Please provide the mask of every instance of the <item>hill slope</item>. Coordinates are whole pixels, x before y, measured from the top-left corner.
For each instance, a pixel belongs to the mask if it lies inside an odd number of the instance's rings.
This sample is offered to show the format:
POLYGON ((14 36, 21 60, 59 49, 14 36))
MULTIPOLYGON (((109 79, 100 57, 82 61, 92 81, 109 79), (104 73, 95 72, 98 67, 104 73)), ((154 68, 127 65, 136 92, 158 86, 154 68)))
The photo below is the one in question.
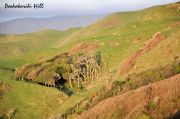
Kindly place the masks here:
POLYGON ((64 31, 46 30, 34 33, 30 33, 21 35, 11 35, 7 36, 1 35, 0 38, 0 67, 3 68, 14 68, 23 64, 32 62, 36 61, 41 61, 45 59, 49 58, 59 53, 62 49, 58 48, 55 47, 56 44, 60 42, 63 42, 64 38, 68 37, 71 34, 79 30, 80 29, 69 29, 71 30, 64 31))
POLYGON ((107 15, 98 15, 80 16, 75 16, 71 15, 69 16, 58 16, 46 18, 25 18, 17 19, 1 23, 0 24, 0 34, 20 34, 34 32, 40 31, 46 29, 62 30, 66 30, 71 28, 84 27, 89 25, 101 19, 107 15), (28 27, 27 25, 28 23, 28 27))
MULTIPOLYGON (((39 39, 44 38, 45 43, 41 42, 37 45, 28 46, 30 45, 31 40, 27 40, 33 36, 38 36, 31 34, 29 37, 28 34, 22 36, 30 43, 26 46, 31 50, 24 54, 25 53, 20 54, 14 59, 10 56, 12 49, 7 52, 0 60, 0 64, 1 68, 5 69, 7 73, 1 73, 2 77, 0 79, 4 82, 14 86, 14 88, 18 88, 18 81, 14 81, 11 83, 12 77, 5 78, 11 72, 5 68, 16 68, 23 65, 20 69, 23 69, 24 74, 18 79, 24 79, 22 76, 26 76, 30 71, 32 75, 36 70, 45 66, 46 72, 42 75, 46 77, 51 73, 60 73, 60 76, 67 81, 62 87, 72 90, 73 94, 56 107, 52 106, 53 110, 51 111, 47 111, 48 117, 61 117, 74 118, 81 114, 82 112, 87 111, 87 115, 89 113, 88 109, 98 108, 98 105, 103 103, 107 98, 112 97, 111 100, 119 100, 115 98, 126 94, 137 94, 134 96, 139 96, 136 92, 136 89, 143 93, 147 86, 140 88, 142 86, 156 82, 153 87, 159 86, 163 91, 167 87, 162 88, 161 85, 166 85, 169 89, 170 85, 178 87, 179 83, 178 80, 172 78, 160 82, 159 81, 180 73, 179 52, 180 52, 179 45, 180 29, 179 25, 180 17, 179 3, 153 7, 143 10, 131 12, 119 13, 114 14, 87 27, 71 32, 69 32, 61 37, 61 32, 59 33, 51 32, 48 36, 43 33, 39 36, 39 39), (97 53, 101 54, 102 61, 105 62, 106 66, 105 70, 102 70, 97 77, 86 81, 82 79, 82 82, 79 77, 86 76, 90 76, 90 74, 81 72, 87 72, 87 69, 92 69, 88 71, 94 71, 93 68, 85 68, 83 63, 88 59, 92 59, 93 64, 97 64, 94 59, 98 59, 98 57, 94 57, 97 53), (70 80, 68 78, 73 71, 69 65, 69 64, 73 63, 74 69, 78 69, 78 72, 74 79, 75 84, 70 87, 68 83, 70 80), (132 67, 119 75, 118 74, 125 65, 127 61, 132 61, 133 63, 132 67), (75 57, 70 60, 62 58, 56 59, 66 52, 75 57), (79 61, 83 68, 79 71, 79 61), (50 53, 52 47, 54 49, 53 53, 50 53), (135 55, 140 50, 140 55, 135 55), (60 60, 64 60, 65 61, 61 64, 60 60), (43 56, 42 61, 39 56, 43 56), (32 64, 24 65, 28 62, 32 64), (22 68, 27 66, 31 66, 28 68, 22 68), (56 34, 54 38, 52 33, 56 34), (80 58, 85 60, 76 60, 80 58), (137 60, 128 60, 132 58, 137 60), (42 43, 42 47, 38 45, 42 43), (69 71, 70 73, 62 73, 69 71), (177 81, 176 85, 173 81, 177 81), (52 40, 55 42, 48 42, 52 40), (168 82, 172 82, 169 85, 168 82), (76 84, 82 84, 77 86, 76 84), (56 70, 58 67, 59 71, 56 70), (66 63, 71 61, 71 63, 66 63), (65 68, 66 70, 61 70, 65 68)), ((173 99, 178 100, 178 94, 172 88, 169 92, 169 101, 163 99, 163 101, 168 103, 168 105, 173 105, 176 103, 171 103, 173 99), (172 91, 175 96, 170 96, 172 91)), ((16 101, 16 105, 11 104, 8 104, 12 107, 17 107, 19 111, 16 116, 22 118, 24 116, 22 113, 24 109, 29 115, 31 111, 26 108, 19 108, 17 105, 21 105, 21 102, 16 101)), ((21 44, 24 38, 20 40, 18 36, 11 36, 13 37, 8 41, 20 49, 23 48, 16 44, 21 44), (18 38, 14 42, 13 41, 14 38, 18 38)), ((13 101, 11 90, 9 90, 8 101, 2 104, 1 108, 8 108, 3 104, 13 101)), ((23 81, 19 81, 23 86, 21 87, 27 87, 31 84, 23 81)), ((126 96, 128 100, 122 99, 126 105, 133 97, 126 96)), ((38 87, 38 92, 41 93, 42 86, 37 84, 32 84, 38 87)), ((31 116, 38 119, 34 109, 31 116)), ((41 107, 37 115, 44 115, 41 107)), ((112 116, 111 110, 107 115, 102 114, 102 116, 112 116)), ((39 102, 34 100, 34 103, 42 105, 43 101, 39 102)), ((55 81, 58 78, 51 75, 51 79, 55 81)), ((167 94, 163 92, 158 96, 163 97, 167 94)), ((21 91, 22 95, 25 99, 26 92, 21 91)), ((140 94, 140 100, 144 101, 144 96, 140 94)), ((43 95, 39 95, 36 97, 42 99, 43 95)), ((138 105, 140 101, 131 102, 138 105)), ((32 87, 26 90, 32 92, 32 87)), ((100 113, 95 110, 96 116, 100 113)), ((3 46, 3 42, 5 42, 2 37, 2 48, 3 46)), ((15 90, 14 93, 18 93, 19 90, 15 90)), ((123 106, 121 110, 127 110, 123 106)), ((113 111, 117 109, 115 105, 115 108, 112 108, 113 111)), ((123 117, 129 116, 124 113, 123 117)), ((23 101, 22 104, 26 104, 26 101, 23 101)), ((107 101, 107 105, 112 103, 107 101)), ((6 98, 6 94, 3 99, 4 101, 6 98)), ((37 42, 34 38, 33 42, 37 42)), ((47 89, 51 87, 43 87, 47 89)), ((162 91, 157 89, 154 91, 162 91)), ((58 93, 62 93, 63 89, 58 93)), ((133 109, 131 114, 134 114, 133 109)), ((105 108, 103 111, 107 111, 105 108)), ((121 114, 118 111, 117 114, 121 114)), ((36 82, 30 82, 33 83, 38 83, 36 82)), ((48 102, 49 99, 45 100, 48 102)), ((1 69, 0 71, 5 71, 1 69)))
POLYGON ((172 77, 168 79, 142 87, 132 91, 130 91, 121 95, 116 96, 105 100, 100 103, 80 116, 79 115, 78 119, 89 119, 90 116, 93 119, 98 118, 103 119, 107 118, 116 119, 136 119, 141 118, 145 115, 147 117, 151 115, 155 118, 161 118, 171 116, 171 114, 175 113, 177 112, 175 111, 180 109, 179 101, 180 97, 179 90, 180 92, 179 84, 180 86, 180 74, 177 75, 172 77))
POLYGON ((180 18, 179 5, 177 2, 176 4, 172 4, 154 7, 143 10, 132 12, 117 13, 107 17, 105 19, 101 20, 94 24, 82 29, 66 38, 65 41, 57 45, 61 48, 68 50, 80 43, 86 43, 99 45, 99 46, 96 50, 103 52, 103 53, 108 56, 110 61, 110 65, 114 68, 121 63, 123 59, 124 59, 138 49, 143 46, 146 41, 150 40, 153 35, 158 32, 162 32, 165 37, 171 34, 174 29, 174 31, 179 30, 179 27, 170 27, 174 24, 178 23, 180 18), (118 51, 119 52, 114 52, 114 51, 118 51))

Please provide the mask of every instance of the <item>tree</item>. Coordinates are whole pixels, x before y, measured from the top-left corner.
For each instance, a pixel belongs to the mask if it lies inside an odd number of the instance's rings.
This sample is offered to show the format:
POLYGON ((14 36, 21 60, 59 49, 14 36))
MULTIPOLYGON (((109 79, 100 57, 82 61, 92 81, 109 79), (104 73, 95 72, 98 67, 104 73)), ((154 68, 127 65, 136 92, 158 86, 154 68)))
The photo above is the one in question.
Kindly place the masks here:
POLYGON ((102 61, 102 57, 101 52, 99 52, 99 51, 95 53, 95 59, 96 63, 100 66, 102 62, 100 61, 102 61))

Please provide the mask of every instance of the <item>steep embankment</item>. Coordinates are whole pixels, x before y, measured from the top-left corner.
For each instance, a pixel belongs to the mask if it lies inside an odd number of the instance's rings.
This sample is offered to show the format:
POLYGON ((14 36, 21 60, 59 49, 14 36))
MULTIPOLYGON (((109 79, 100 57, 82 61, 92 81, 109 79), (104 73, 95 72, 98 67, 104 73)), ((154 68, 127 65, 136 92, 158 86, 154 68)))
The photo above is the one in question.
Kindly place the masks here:
MULTIPOLYGON (((174 32, 170 35, 164 40, 161 42, 154 48, 140 57, 136 62, 134 66, 131 71, 131 73, 136 72, 140 72, 148 69, 155 68, 159 66, 163 66, 164 64, 168 64, 174 61, 179 60, 180 56, 180 38, 180 32, 179 30, 176 32, 174 32)), ((179 26, 175 26, 179 28, 180 28, 179 26)))
POLYGON ((89 119, 89 118, 93 119, 98 118, 102 119, 107 118, 112 118, 135 119, 142 116, 151 116, 156 118, 160 118, 170 116, 170 114, 174 114, 180 107, 179 103, 180 97, 180 74, 178 74, 168 79, 147 85, 132 91, 130 91, 124 94, 109 98, 99 103, 99 104, 85 112, 81 114, 78 118, 79 119, 89 119))
POLYGON ((157 33, 153 35, 152 39, 150 39, 146 44, 145 42, 145 46, 143 46, 140 50, 136 51, 133 55, 129 57, 125 63, 124 63, 119 72, 119 74, 128 73, 133 67, 138 59, 139 58, 144 54, 151 50, 158 45, 158 42, 159 44, 162 40, 166 39, 164 38, 166 37, 159 32, 157 32, 157 33))

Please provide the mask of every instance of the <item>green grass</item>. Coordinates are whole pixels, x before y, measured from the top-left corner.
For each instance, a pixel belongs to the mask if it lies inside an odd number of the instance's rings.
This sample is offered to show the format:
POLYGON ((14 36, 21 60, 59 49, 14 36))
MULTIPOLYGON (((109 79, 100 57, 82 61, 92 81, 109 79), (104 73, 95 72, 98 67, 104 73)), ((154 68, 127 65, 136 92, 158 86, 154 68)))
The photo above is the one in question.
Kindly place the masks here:
POLYGON ((69 97, 57 89, 53 88, 50 88, 42 86, 35 84, 31 84, 27 82, 25 82, 13 80, 13 72, 11 72, 4 70, 0 70, 0 80, 10 85, 11 86, 11 90, 5 94, 4 98, 0 100, 0 115, 4 114, 4 113, 13 108, 15 108, 17 111, 14 118, 17 119, 26 119, 39 118, 43 118, 47 117, 55 110, 60 107, 65 97, 67 98, 69 97))
POLYGON ((147 53, 145 54, 141 57, 139 59, 136 63, 136 69, 134 66, 133 71, 134 72, 140 72, 147 69, 152 68, 158 67, 159 66, 163 66, 161 65, 172 63, 175 59, 175 57, 179 56, 180 49, 179 44, 179 37, 180 39, 179 27, 175 33, 171 33, 165 40, 158 44, 159 45, 147 53))
POLYGON ((68 41, 63 42, 63 49, 68 50, 76 44, 81 43, 79 42, 91 43, 95 43, 100 45, 98 49, 96 49, 102 52, 102 54, 103 54, 108 56, 110 61, 110 66, 114 69, 116 69, 123 60, 135 51, 141 46, 143 45, 145 41, 149 40, 156 32, 162 32, 175 22, 179 21, 180 17, 178 16, 179 12, 176 11, 165 6, 159 6, 161 7, 156 7, 136 12, 118 13, 110 16, 90 26, 80 30, 77 34, 70 36, 70 40, 68 41), (110 44, 115 41, 119 42, 119 46, 111 46, 110 44), (142 39, 137 43, 133 43, 133 40, 137 38, 138 38, 142 39), (145 20, 146 16, 150 16, 153 18, 145 20), (107 25, 108 27, 106 28, 103 27, 107 25))
POLYGON ((18 67, 26 63, 30 63, 44 60, 51 57, 60 52, 61 52, 61 49, 55 47, 56 44, 62 42, 65 38, 71 34, 76 31, 78 31, 78 29, 69 29, 71 30, 63 31, 47 30, 34 33, 30 33, 22 35, 2 36, 0 36, 0 67, 5 68, 13 68, 18 67))
POLYGON ((4 114, 4 113, 13 108, 15 108, 17 111, 14 118, 17 119, 25 119, 23 118, 29 119, 36 118, 38 119, 43 117, 47 117, 59 114, 63 114, 64 113, 70 108, 75 106, 76 104, 90 95, 94 94, 103 84, 99 82, 99 84, 98 84, 90 90, 88 91, 84 91, 77 93, 72 96, 68 98, 66 94, 55 88, 44 87, 44 86, 39 85, 21 81, 17 81, 13 79, 13 72, 12 72, 5 70, 0 70, 0 80, 1 80, 5 83, 9 84, 12 88, 9 92, 5 94, 5 96, 0 102, 0 115, 4 114), (63 97, 66 97, 66 101, 63 102, 63 97), (62 103, 59 101, 59 104, 58 101, 59 100, 62 100, 62 103))
MULTIPOLYGON (((160 6, 134 12, 116 13, 85 28, 77 29, 73 29, 66 31, 57 31, 49 30, 21 35, 4 36, 0 36, 0 80, 12 86, 12 89, 7 93, 3 99, 0 99, 0 115, 12 108, 16 108, 17 112, 15 115, 15 119, 37 119, 64 113, 83 99, 92 95, 96 92, 105 84, 105 80, 94 82, 98 83, 88 91, 84 91, 74 94, 61 104, 56 101, 63 98, 60 97, 65 94, 58 90, 58 89, 46 87, 31 83, 13 80, 14 72, 8 71, 10 70, 28 63, 35 63, 43 61, 63 52, 69 51, 72 47, 81 42, 86 43, 98 44, 99 46, 96 50, 101 52, 106 61, 109 61, 109 66, 113 71, 118 69, 122 64, 126 58, 137 50, 158 31, 162 32, 167 38, 151 51, 144 55, 137 61, 136 66, 141 68, 135 68, 132 70, 138 72, 151 68, 151 66, 157 67, 160 63, 165 64, 172 63, 174 56, 177 56, 180 50, 179 43, 179 27, 174 29, 168 28, 174 23, 180 21, 180 12, 175 8, 170 8, 169 5, 160 6), (110 45, 114 42, 118 42, 120 44, 116 46, 110 45), (140 38, 140 42, 134 43, 136 38, 140 38), (168 54, 168 50, 172 50, 172 52, 168 54), (166 47, 170 44, 170 47, 166 47)), ((143 116, 141 118, 147 118, 149 117, 143 116)))
POLYGON ((151 119, 149 115, 148 117, 147 114, 142 114, 140 115, 139 115, 138 119, 151 119))

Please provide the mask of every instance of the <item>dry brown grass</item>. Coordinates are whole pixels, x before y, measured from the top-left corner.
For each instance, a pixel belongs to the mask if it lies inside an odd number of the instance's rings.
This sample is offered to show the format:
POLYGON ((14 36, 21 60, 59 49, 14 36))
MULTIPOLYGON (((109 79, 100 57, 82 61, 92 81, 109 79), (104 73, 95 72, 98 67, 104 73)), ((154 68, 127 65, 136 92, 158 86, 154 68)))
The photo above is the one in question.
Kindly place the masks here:
POLYGON ((72 47, 70 51, 71 52, 75 52, 85 50, 86 51, 90 51, 94 50, 99 47, 97 44, 92 44, 82 43, 78 43, 78 44, 72 47))
POLYGON ((0 100, 3 98, 4 94, 8 92, 11 88, 11 86, 10 85, 5 83, 0 80, 0 100))
POLYGON ((97 119, 95 118, 102 119, 115 118, 122 119, 120 118, 127 119, 133 119, 137 118, 140 114, 145 113, 152 116, 152 117, 161 119, 163 117, 175 112, 176 110, 180 109, 180 103, 178 103, 180 98, 180 74, 178 74, 168 79, 164 80, 144 86, 135 90, 130 91, 121 95, 109 98, 101 102, 97 105, 83 113, 78 117, 76 118, 81 119, 97 119), (150 102, 153 102, 152 101, 156 102, 156 107, 153 109, 150 108, 150 102))

